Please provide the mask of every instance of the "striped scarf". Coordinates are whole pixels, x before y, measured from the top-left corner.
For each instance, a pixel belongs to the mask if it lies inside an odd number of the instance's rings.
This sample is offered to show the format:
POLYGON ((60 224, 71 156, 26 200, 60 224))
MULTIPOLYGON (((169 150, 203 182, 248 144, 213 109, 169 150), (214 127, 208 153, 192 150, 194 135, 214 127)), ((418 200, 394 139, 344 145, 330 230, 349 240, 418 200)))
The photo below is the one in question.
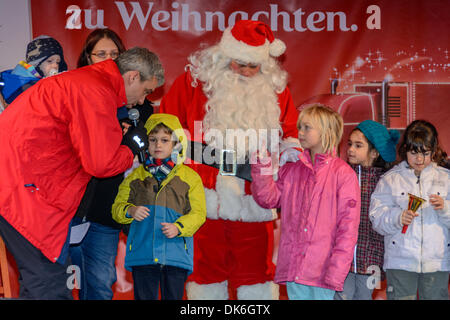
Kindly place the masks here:
POLYGON ((171 159, 171 157, 170 157, 163 159, 156 159, 151 156, 148 155, 148 156, 144 164, 144 168, 153 175, 158 182, 160 184, 167 176, 171 171, 174 168, 175 164, 171 159))
POLYGON ((33 65, 29 64, 22 60, 19 62, 19 66, 20 65, 32 75, 36 77, 37 78, 42 78, 41 76, 33 65))

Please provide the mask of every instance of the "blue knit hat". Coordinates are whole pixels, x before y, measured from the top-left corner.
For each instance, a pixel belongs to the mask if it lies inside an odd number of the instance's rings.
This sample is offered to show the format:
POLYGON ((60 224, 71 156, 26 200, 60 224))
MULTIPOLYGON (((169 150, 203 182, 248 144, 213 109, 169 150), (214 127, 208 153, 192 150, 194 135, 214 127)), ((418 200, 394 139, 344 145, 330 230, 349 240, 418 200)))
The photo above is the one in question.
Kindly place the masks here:
POLYGON ((59 72, 67 71, 67 65, 64 58, 63 50, 59 42, 55 39, 49 36, 45 35, 41 35, 32 40, 27 46, 26 57, 26 62, 36 67, 36 69, 42 77, 44 76, 43 72, 39 67, 41 64, 43 62, 51 56, 56 54, 60 56, 59 72))
POLYGON ((374 146, 381 156, 386 162, 391 162, 395 161, 396 157, 396 145, 400 138, 400 134, 398 130, 389 130, 383 125, 375 121, 370 120, 366 120, 361 122, 357 127, 374 146))

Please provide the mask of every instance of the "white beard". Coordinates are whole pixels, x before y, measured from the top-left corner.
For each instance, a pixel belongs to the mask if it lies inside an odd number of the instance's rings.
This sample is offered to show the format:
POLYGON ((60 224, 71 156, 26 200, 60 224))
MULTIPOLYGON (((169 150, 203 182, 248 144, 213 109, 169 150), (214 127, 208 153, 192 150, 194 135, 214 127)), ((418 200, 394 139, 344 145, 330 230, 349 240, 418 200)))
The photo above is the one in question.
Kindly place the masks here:
POLYGON ((269 151, 277 150, 281 133, 281 127, 279 122, 280 112, 277 95, 268 75, 258 74, 252 77, 244 77, 229 70, 217 70, 221 73, 212 78, 210 89, 205 93, 209 99, 206 105, 206 114, 203 121, 204 138, 205 142, 219 149, 234 149, 237 153, 238 159, 248 156, 258 149, 258 144, 264 143, 269 151))

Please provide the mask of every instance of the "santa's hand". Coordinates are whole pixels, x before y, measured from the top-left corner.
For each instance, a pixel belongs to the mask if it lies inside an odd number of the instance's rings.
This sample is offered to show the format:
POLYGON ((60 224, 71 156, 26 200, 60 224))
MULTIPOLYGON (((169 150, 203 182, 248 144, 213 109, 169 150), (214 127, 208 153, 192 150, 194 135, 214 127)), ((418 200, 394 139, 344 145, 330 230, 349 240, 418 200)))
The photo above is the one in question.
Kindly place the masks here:
POLYGON ((299 160, 299 158, 298 158, 301 152, 298 149, 294 148, 288 148, 282 152, 279 160, 280 166, 282 166, 287 162, 295 162, 299 160))

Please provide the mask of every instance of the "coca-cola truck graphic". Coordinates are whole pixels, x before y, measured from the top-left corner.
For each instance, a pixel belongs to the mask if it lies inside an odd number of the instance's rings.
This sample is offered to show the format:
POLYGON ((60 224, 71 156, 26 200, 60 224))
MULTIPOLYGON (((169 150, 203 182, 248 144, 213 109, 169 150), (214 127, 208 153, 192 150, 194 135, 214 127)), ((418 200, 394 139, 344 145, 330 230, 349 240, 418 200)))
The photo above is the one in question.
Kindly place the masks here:
POLYGON ((409 123, 417 119, 423 119, 429 121, 437 127, 441 147, 449 154, 450 150, 450 82, 390 82, 386 81, 376 82, 370 82, 363 84, 354 84, 352 93, 337 93, 338 80, 332 80, 331 85, 331 93, 314 96, 301 103, 298 108, 300 110, 309 105, 316 103, 321 103, 327 105, 340 113, 344 120, 344 133, 340 147, 340 156, 344 159, 346 158, 347 142, 349 134, 357 124, 364 120, 369 119, 380 122, 390 129, 397 129, 402 133, 409 123))

